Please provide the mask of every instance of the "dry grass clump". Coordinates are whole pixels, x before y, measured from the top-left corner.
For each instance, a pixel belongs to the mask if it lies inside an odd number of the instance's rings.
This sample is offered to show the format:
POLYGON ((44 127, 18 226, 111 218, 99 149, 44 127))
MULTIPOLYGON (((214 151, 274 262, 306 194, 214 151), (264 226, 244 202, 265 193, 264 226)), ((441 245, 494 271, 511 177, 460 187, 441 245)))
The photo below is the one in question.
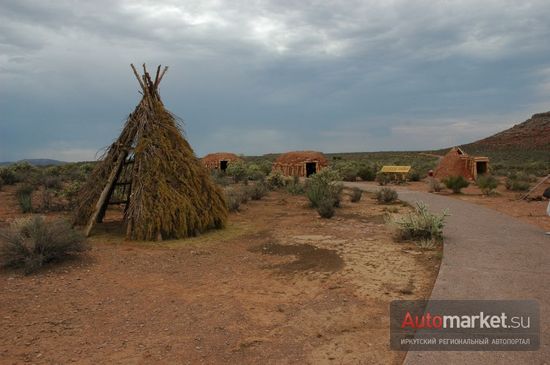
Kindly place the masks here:
POLYGON ((0 231, 0 263, 2 266, 19 268, 22 267, 27 274, 35 271, 47 263, 55 261, 60 261, 69 256, 83 252, 88 248, 83 235, 73 229, 69 223, 63 220, 45 221, 42 217, 37 216, 29 218, 17 220, 8 228, 0 231))
POLYGON ((429 212, 428 206, 422 202, 418 202, 415 207, 414 211, 409 213, 400 219, 396 220, 390 220, 390 223, 395 226, 398 234, 398 239, 403 240, 411 240, 419 242, 430 241, 442 242, 443 238, 443 229, 445 225, 445 220, 449 215, 445 210, 440 215, 429 212))

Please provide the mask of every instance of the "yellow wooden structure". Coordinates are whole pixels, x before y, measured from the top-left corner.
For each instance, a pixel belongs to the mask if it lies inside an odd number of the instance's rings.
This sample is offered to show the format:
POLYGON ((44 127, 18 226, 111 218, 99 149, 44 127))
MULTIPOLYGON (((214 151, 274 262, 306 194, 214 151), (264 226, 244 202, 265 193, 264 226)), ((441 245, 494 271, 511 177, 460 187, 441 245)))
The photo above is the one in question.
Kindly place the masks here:
POLYGON ((387 166, 383 166, 380 171, 380 173, 386 174, 390 176, 392 181, 393 180, 397 180, 406 181, 407 176, 411 170, 411 166, 393 166, 389 165, 387 166))

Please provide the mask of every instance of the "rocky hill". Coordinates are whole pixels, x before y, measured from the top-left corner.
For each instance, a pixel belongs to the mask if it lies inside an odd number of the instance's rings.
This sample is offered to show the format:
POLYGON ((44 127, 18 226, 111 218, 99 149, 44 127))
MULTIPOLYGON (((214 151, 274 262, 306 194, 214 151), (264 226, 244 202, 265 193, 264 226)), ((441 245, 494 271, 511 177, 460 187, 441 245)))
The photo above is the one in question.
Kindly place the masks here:
POLYGON ((502 150, 543 150, 550 151, 550 111, 544 113, 534 114, 531 118, 506 130, 491 136, 463 146, 467 150, 484 150, 489 151, 493 150, 497 151, 502 150))

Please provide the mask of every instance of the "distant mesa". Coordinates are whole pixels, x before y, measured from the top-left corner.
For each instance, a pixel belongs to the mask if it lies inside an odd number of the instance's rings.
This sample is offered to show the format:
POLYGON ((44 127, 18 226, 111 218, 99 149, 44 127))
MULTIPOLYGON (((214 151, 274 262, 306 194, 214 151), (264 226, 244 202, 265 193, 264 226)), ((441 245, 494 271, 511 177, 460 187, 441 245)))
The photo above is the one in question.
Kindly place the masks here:
POLYGON ((0 166, 10 165, 16 163, 26 162, 34 166, 56 166, 60 165, 67 164, 67 162, 57 160, 49 159, 24 159, 16 162, 0 162, 0 166))

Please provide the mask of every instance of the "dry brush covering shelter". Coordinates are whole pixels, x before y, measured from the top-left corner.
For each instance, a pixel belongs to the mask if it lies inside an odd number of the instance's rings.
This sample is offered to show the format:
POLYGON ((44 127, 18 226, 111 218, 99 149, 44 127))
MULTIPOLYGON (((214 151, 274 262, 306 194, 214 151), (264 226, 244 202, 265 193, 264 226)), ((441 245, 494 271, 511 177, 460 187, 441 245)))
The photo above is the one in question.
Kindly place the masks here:
POLYGON ((154 240, 192 236, 211 228, 220 228, 224 226, 227 215, 227 209, 222 192, 212 180, 208 171, 195 155, 190 145, 183 137, 177 118, 164 107, 158 92, 159 85, 167 69, 156 68, 156 77, 152 78, 143 64, 143 75, 139 75, 134 66, 131 66, 139 83, 143 97, 133 112, 129 116, 119 137, 108 149, 80 191, 75 216, 75 224, 86 225, 86 234, 89 235, 94 225, 102 221, 109 205, 118 204, 124 205, 124 219, 126 223, 126 235, 128 239, 145 240, 154 240))
POLYGON ((318 172, 322 169, 328 166, 328 161, 322 153, 313 151, 295 151, 282 154, 275 161, 273 165, 273 171, 277 171, 286 176, 290 176, 307 177, 318 172))
POLYGON ((207 155, 202 158, 202 161, 206 168, 211 170, 218 169, 221 171, 225 171, 230 164, 235 161, 243 161, 240 157, 233 153, 223 152, 219 152, 213 153, 207 155))
POLYGON ((441 179, 451 176, 462 176, 469 180, 476 180, 478 175, 482 175, 489 171, 489 158, 487 157, 470 156, 461 149, 457 147, 453 147, 440 161, 434 172, 434 177, 441 179))

